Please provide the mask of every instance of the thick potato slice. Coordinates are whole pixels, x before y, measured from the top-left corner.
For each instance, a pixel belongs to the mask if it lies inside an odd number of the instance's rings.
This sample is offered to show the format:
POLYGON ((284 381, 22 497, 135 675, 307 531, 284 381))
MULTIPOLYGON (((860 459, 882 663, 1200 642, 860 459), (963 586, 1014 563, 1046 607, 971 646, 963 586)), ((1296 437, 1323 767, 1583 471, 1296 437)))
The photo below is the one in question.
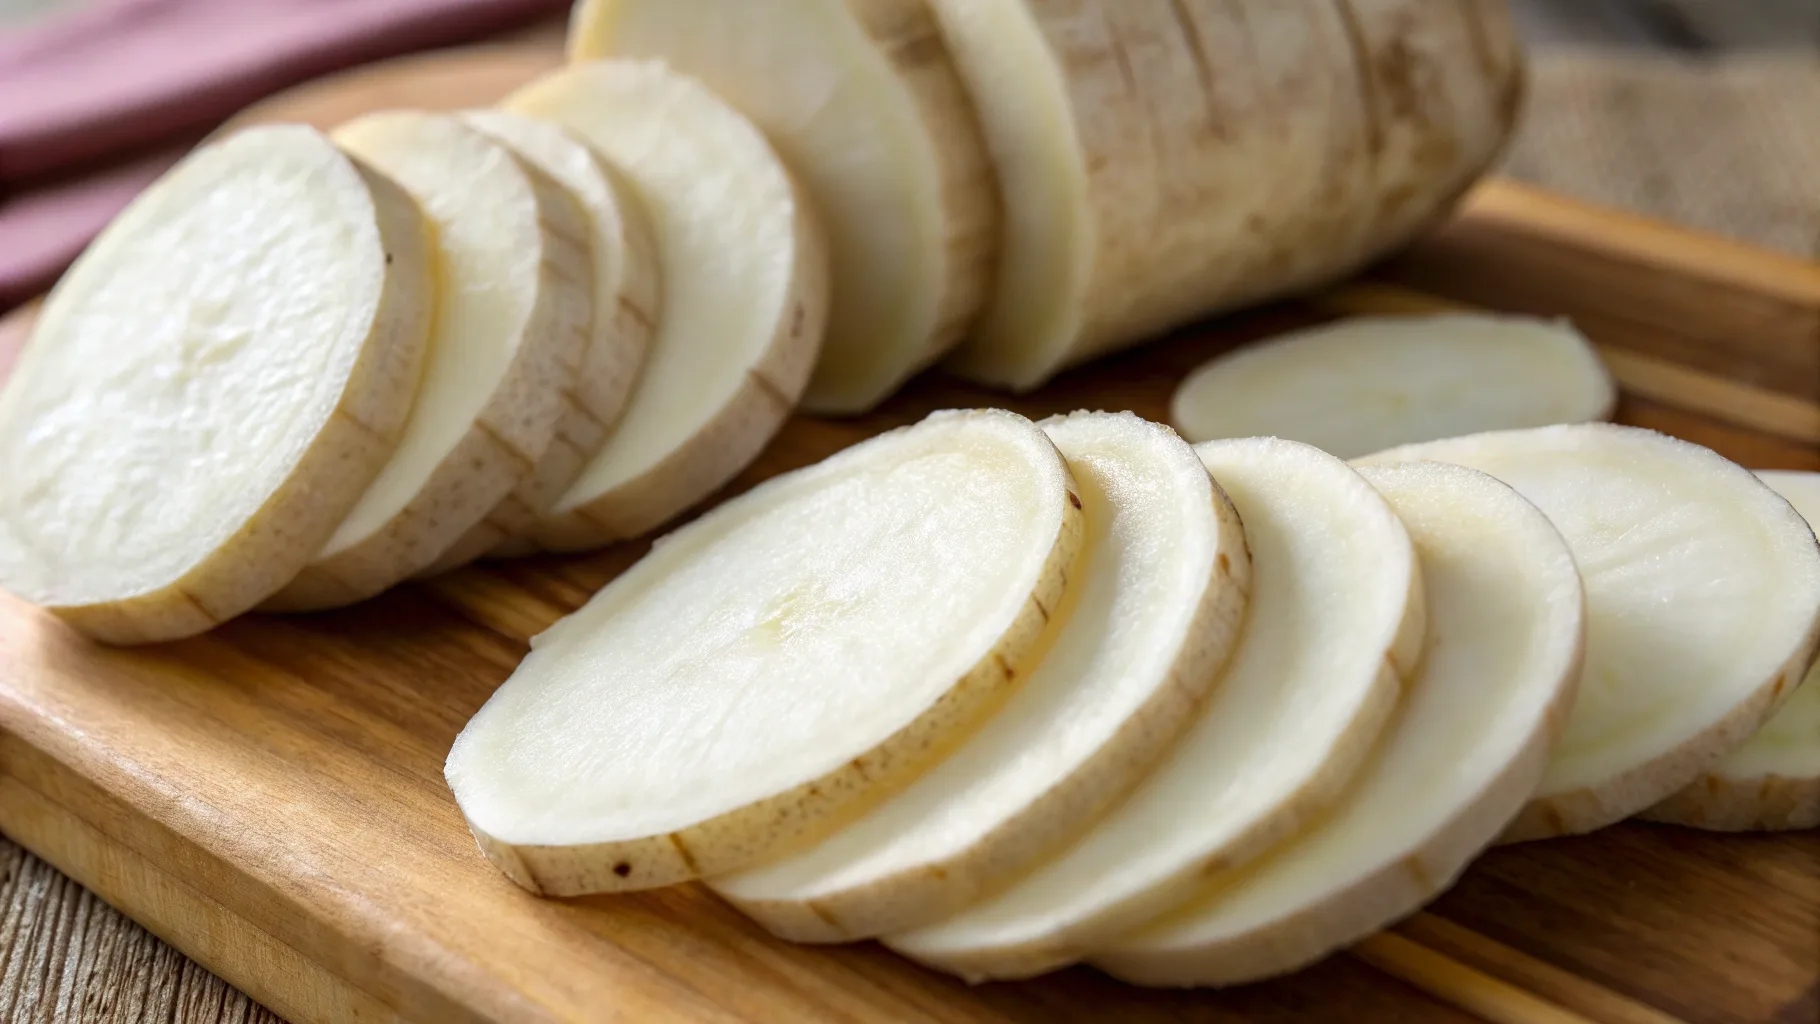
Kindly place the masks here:
POLYGON ((92 636, 118 643, 160 641, 198 633, 257 604, 287 583, 322 545, 392 454, 416 388, 429 328, 430 237, 417 207, 396 185, 305 127, 255 128, 200 148, 145 192, 102 233, 53 291, 0 401, 0 586, 47 607, 92 636))
POLYGON ((621 416, 648 350, 661 297, 658 259, 647 217, 621 176, 584 143, 554 124, 500 110, 476 110, 462 114, 463 121, 509 148, 514 154, 555 181, 580 203, 590 227, 588 247, 592 272, 588 336, 554 439, 532 473, 502 504, 440 559, 430 572, 445 571, 492 550, 502 554, 532 551, 526 536, 540 518, 565 494, 621 416))
POLYGON ((1517 317, 1459 314, 1430 316, 1353 318, 1280 336, 1212 359, 1185 378, 1174 395, 1171 418, 1187 438, 1197 442, 1227 437, 1277 436, 1313 445, 1341 458, 1355 458, 1395 446, 1499 429, 1511 429, 1608 419, 1616 405, 1616 388, 1587 340, 1567 324, 1517 317))
POLYGON ((700 84, 655 63, 606 61, 577 65, 532 83, 505 101, 508 109, 553 121, 579 136, 624 173, 649 216, 660 258, 664 295, 645 368, 616 429, 533 533, 536 542, 555 551, 594 547, 647 532, 709 496, 753 460, 793 409, 816 361, 828 310, 828 261, 822 228, 779 158, 756 127, 700 84))
POLYGON ((1584 645, 1584 596, 1576 565, 1563 539, 1542 514, 1508 487, 1479 472, 1434 462, 1363 469, 1362 474, 1391 502, 1417 545, 1430 612, 1426 656, 1379 748, 1334 812, 1217 888, 1095 954, 1095 964, 1125 980, 1154 985, 1225 985, 1251 981, 1298 969, 1412 912, 1444 890, 1521 809, 1541 778, 1552 742, 1565 722, 1580 675, 1584 645))
POLYGON ((978 312, 990 283, 998 233, 998 196, 971 104, 961 87, 923 0, 590 0, 576 8, 569 37, 570 56, 577 60, 621 57, 657 59, 701 81, 762 128, 813 197, 829 234, 833 281, 827 335, 802 403, 813 412, 864 412, 955 345, 978 312))
POLYGON ((418 202, 436 228, 438 285, 431 342, 415 404, 396 451, 343 522, 306 568, 265 606, 280 611, 312 610, 360 601, 432 566, 526 481, 532 479, 567 409, 591 318, 587 214, 562 187, 454 116, 391 111, 356 119, 332 133, 337 144, 392 176, 418 202))
POLYGON ((1087 552, 1056 620, 1060 632, 1036 669, 994 717, 952 755, 897 795, 814 846, 711 883, 716 891, 778 935, 798 941, 842 941, 904 930, 953 913, 1078 834, 1143 777, 1192 719, 1234 646, 1247 599, 1251 565, 1237 514, 1189 446, 1168 429, 1127 414, 1081 413, 1041 423, 1069 463, 1084 502, 1087 552))
POLYGON ((867 441, 814 466, 772 480, 658 542, 651 554, 534 642, 532 653, 462 731, 446 763, 449 783, 483 850, 511 878, 533 891, 554 895, 647 888, 729 871, 819 834, 896 790, 951 749, 1027 674, 1082 539, 1080 499, 1064 462, 1042 430, 1013 413, 946 413, 867 441))
POLYGON ((1076 961, 1170 909, 1208 875, 1237 869, 1303 827, 1335 799, 1367 756, 1397 701, 1403 674, 1416 668, 1425 625, 1420 573, 1408 533, 1381 495, 1345 464, 1308 446, 1271 438, 1205 443, 1196 450, 1239 512, 1253 557, 1252 600, 1238 649, 1201 714, 1166 759, 1130 795, 1069 848, 1006 887, 939 923, 884 937, 885 944, 921 962, 973 979, 1026 977, 1076 961))
MULTIPOLYGON (((1640 815, 1646 819, 1720 831, 1763 831, 1820 828, 1820 663, 1816 663, 1783 707, 1749 741, 1726 756, 1693 783, 1640 815)), ((1820 474, 1808 472, 1764 472, 1757 476, 1788 500, 1810 525, 1820 522, 1820 474)))
POLYGON ((1458 463, 1498 476, 1543 510, 1566 538, 1584 578, 1588 607, 1587 661, 1579 695, 1537 793, 1504 837, 1515 841, 1591 831, 1637 813, 1684 787, 1749 738, 1796 687, 1820 643, 1820 547, 1797 511, 1750 473, 1703 447, 1642 429, 1603 423, 1490 433, 1399 448, 1361 460, 1368 464, 1422 460, 1458 463))
POLYGON ((1029 390, 1066 367, 1212 313, 1330 282, 1410 238, 1440 215, 1495 157, 1513 127, 1523 80, 1517 37, 1504 14, 1446 0, 1143 0, 931 0, 945 40, 976 106, 1000 184, 1006 226, 995 288, 976 333, 951 360, 958 372, 984 383, 1029 390))

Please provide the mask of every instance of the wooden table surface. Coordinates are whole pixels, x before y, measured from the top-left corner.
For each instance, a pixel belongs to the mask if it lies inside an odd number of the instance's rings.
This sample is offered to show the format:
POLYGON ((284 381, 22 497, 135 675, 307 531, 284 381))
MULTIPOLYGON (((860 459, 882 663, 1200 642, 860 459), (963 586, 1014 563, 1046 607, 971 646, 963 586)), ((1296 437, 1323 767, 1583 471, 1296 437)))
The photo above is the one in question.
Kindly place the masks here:
MULTIPOLYGON (((1509 168, 1529 180, 1805 255, 1820 256, 1820 191, 1810 189, 1820 137, 1820 57, 1783 55, 1766 61, 1745 60, 1710 70, 1638 55, 1619 58, 1549 53, 1540 54, 1530 128, 1513 153, 1509 168), (1588 159, 1583 140, 1603 123, 1650 118, 1669 125, 1691 95, 1710 105, 1701 118, 1714 156, 1693 167, 1662 159, 1660 138, 1636 144, 1636 152, 1588 159), (1809 186, 1802 206, 1781 200, 1788 173, 1809 186), (1810 114, 1777 122, 1777 111, 1810 114)), ((265 1022, 279 1019, 18 847, 0 838, 0 1021, 265 1022)), ((1650 41, 1633 23, 1616 22, 1581 0, 1532 0, 1527 15, 1544 41, 1650 41)), ((1750 3, 1758 37, 1788 42, 1799 34, 1762 29, 1765 9, 1781 6, 1785 19, 1814 16, 1814 39, 1820 39, 1820 0, 1750 3)), ((1791 1007, 1803 1021, 1820 1019, 1810 1002, 1791 1007)), ((1684 0, 1698 27, 1701 0, 1684 0)), ((1741 22, 1717 22, 1738 31, 1741 22)))

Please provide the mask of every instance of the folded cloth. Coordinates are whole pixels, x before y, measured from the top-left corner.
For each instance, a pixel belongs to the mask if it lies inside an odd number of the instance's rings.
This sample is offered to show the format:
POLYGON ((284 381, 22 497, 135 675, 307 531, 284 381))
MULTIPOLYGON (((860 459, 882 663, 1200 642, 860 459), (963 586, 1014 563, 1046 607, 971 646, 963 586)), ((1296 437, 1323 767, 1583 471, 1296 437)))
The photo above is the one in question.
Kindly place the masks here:
POLYGON ((1820 192, 1814 173, 1820 166, 1820 51, 1696 56, 1561 48, 1539 53, 1532 64, 1530 108, 1503 172, 1545 188, 1810 259, 1820 260, 1820 192))
POLYGON ((170 161, 170 155, 143 156, 163 141, 191 141, 242 107, 274 91, 330 71, 397 54, 458 43, 563 12, 570 0, 95 0, 90 5, 0 35, 0 198, 0 310, 24 298, 22 290, 45 285, 114 212, 170 161), (130 165, 79 177, 75 175, 123 153, 137 153, 130 165))
MULTIPOLYGON (((140 156, 59 185, 40 188, 0 204, 0 310, 4 310, 44 289, 127 203, 181 157, 186 148, 177 145, 140 156)), ((0 351, 0 364, 5 363, 5 353, 0 351)))
POLYGON ((279 88, 336 69, 400 53, 456 43, 564 10, 568 0, 100 0, 96 4, 0 37, 0 184, 15 182, 180 133, 206 129, 256 99, 279 88))
POLYGON ((0 318, 0 385, 3 385, 24 346, 34 322, 37 304, 33 303, 21 307, 0 318))

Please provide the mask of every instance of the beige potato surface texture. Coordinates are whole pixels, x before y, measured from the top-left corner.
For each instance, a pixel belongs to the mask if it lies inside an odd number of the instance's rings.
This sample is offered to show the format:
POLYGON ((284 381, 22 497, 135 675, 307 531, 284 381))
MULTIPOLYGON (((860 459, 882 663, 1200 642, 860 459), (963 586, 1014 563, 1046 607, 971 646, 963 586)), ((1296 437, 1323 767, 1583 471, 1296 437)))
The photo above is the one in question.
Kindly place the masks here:
POLYGON ((982 383, 1028 391, 1068 367, 1212 314, 1329 283, 1405 243, 1438 219, 1494 160, 1512 132, 1524 90, 1520 43, 1502 3, 1417 0, 933 0, 946 42, 974 101, 998 172, 1006 220, 995 289, 978 328, 950 361, 956 372, 982 383))

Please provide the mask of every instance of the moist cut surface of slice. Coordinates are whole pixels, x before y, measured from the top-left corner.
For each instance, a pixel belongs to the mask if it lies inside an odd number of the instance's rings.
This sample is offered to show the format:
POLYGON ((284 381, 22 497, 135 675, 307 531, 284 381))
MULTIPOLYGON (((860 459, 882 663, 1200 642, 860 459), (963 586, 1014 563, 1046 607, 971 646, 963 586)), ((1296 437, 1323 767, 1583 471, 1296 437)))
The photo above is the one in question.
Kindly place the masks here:
MULTIPOLYGON (((1726 756, 1692 784, 1642 814, 1646 819, 1724 831, 1809 829, 1820 826, 1820 665, 1818 661, 1788 702, 1746 744, 1726 756)), ((1792 504, 1810 525, 1820 522, 1820 473, 1762 471, 1757 475, 1792 504)))
POLYGON ((998 196, 970 101, 962 89, 924 0, 599 0, 577 6, 569 38, 571 59, 636 58, 657 60, 698 79, 762 128, 813 197, 829 235, 833 285, 827 337, 802 403, 816 413, 857 413, 869 409, 954 345, 973 321, 991 282, 998 232, 998 196))
POLYGON ((1207 894, 1109 946, 1094 963, 1127 981, 1164 985, 1225 985, 1251 981, 1295 970, 1416 910, 1452 883, 1471 858, 1495 839, 1532 793, 1572 701, 1582 662, 1584 631, 1583 588, 1567 545, 1543 515, 1508 487, 1479 472, 1434 462, 1364 469, 1361 474, 1385 495, 1409 530, 1420 557, 1430 612, 1426 654, 1410 689, 1376 751, 1331 814, 1207 894))
POLYGON ((659 541, 648 556, 535 641, 531 654, 462 731, 447 761, 447 779, 484 852, 520 885, 551 895, 654 887, 732 870, 817 834, 901 788, 992 712, 1029 668, 1041 636, 1063 593, 1082 535, 1080 499, 1063 460, 1042 430, 1013 413, 941 413, 764 484, 659 541))
POLYGON ((902 930, 952 913, 1075 836, 1146 774, 1193 718, 1233 648, 1247 601, 1251 566, 1237 514, 1189 446, 1168 428, 1125 414, 1079 413, 1042 422, 1072 468, 1084 506, 1087 537, 1082 565, 1055 620, 1060 631, 1042 660, 998 713, 954 753, 899 794, 812 847, 711 882, 716 891, 779 935, 801 941, 841 941, 902 930))
POLYGON ((1303 827, 1332 802, 1367 756, 1421 650, 1424 622, 1420 575, 1408 533, 1379 493, 1342 462, 1305 445, 1270 438, 1207 443, 1196 449, 1241 516, 1253 559, 1253 590, 1244 633, 1228 668, 1191 728, 1152 773, 1078 841, 1016 881, 940 922, 884 937, 885 944, 917 960, 971 979, 1028 977, 1079 960, 1193 896, 1208 874, 1236 869, 1303 827))
POLYGON ((255 606, 290 581, 336 528, 392 453, 415 392, 429 328, 430 237, 416 205, 388 177, 346 156, 313 129, 288 126, 251 129, 198 149, 140 196, 102 233, 53 291, 0 400, 0 587, 49 608, 92 636, 115 642, 150 642, 192 635, 255 606))
POLYGON ((1517 317, 1459 314, 1434 316, 1361 317, 1282 335, 1213 359, 1190 374, 1174 393, 1171 418, 1188 439, 1198 442, 1221 437, 1278 436, 1311 444, 1342 458, 1354 458, 1395 446, 1499 429, 1525 428, 1609 418, 1617 400, 1614 385, 1587 340, 1568 325, 1517 317))
POLYGON ((1490 433, 1399 448, 1361 460, 1367 464, 1423 460, 1457 463, 1492 474, 1536 504, 1565 536, 1582 575, 1588 604, 1586 665, 1576 703, 1537 792, 1505 837, 1513 841, 1592 831, 1641 811, 1685 786, 1750 737, 1801 681, 1820 639, 1820 548, 1798 512, 1751 473, 1703 447, 1643 429, 1604 423, 1490 433))
POLYGON ((758 128, 699 83, 653 62, 602 61, 575 65, 528 85, 505 100, 506 109, 558 123, 588 144, 624 174, 651 221, 665 294, 644 368, 620 420, 573 484, 533 529, 533 539, 550 550, 581 550, 646 533, 707 497, 752 461, 794 408, 817 358, 828 310, 828 265, 823 229, 784 165, 758 128))

